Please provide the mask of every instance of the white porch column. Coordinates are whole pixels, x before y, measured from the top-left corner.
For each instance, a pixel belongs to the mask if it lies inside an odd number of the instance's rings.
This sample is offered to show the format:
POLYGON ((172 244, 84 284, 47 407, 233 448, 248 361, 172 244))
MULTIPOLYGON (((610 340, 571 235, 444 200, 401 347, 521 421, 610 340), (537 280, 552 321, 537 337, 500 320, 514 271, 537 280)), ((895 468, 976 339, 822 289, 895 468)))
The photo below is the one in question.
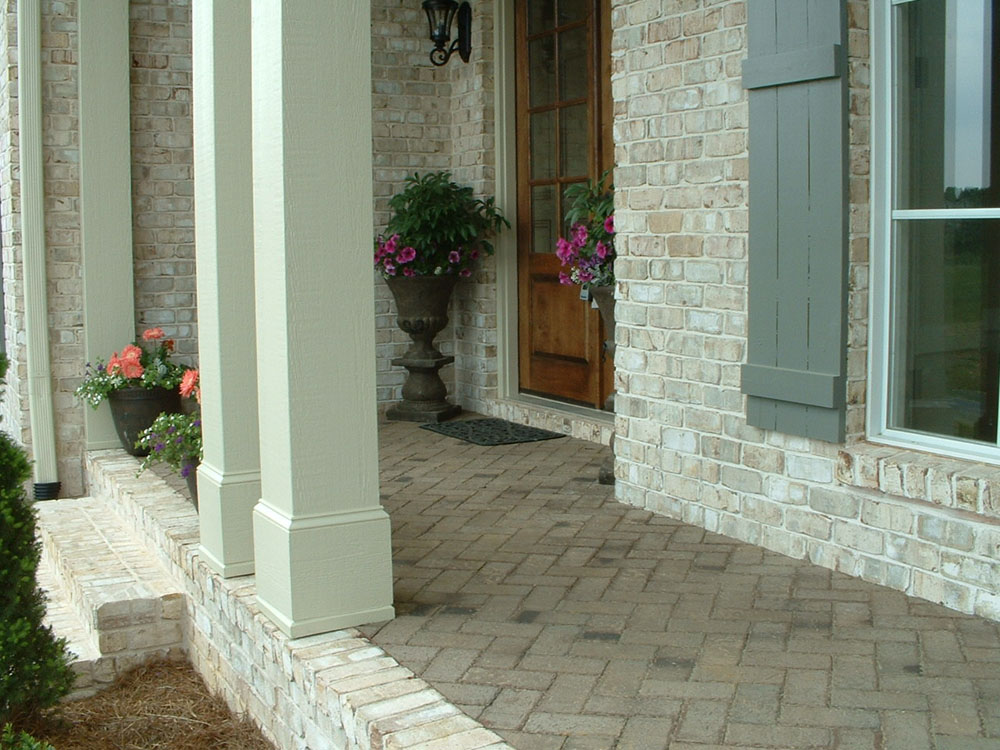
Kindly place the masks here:
POLYGON ((254 512, 257 593, 261 607, 289 636, 296 637, 392 618, 390 526, 378 496, 372 248, 372 196, 369 2, 360 0, 253 0, 253 150, 257 325, 262 497, 254 512))
POLYGON ((205 457, 198 471, 201 553, 210 566, 226 577, 254 573, 252 510, 260 496, 254 289, 253 206, 251 148, 250 6, 245 0, 199 0, 192 5, 196 246, 199 332, 199 360, 205 457))
MULTIPOLYGON (((129 0, 78 3, 78 56, 80 181, 80 198, 85 354, 90 362, 109 357, 135 339, 131 194, 129 0)), ((88 449, 119 447, 108 408, 95 410, 85 407, 86 443, 88 449)))

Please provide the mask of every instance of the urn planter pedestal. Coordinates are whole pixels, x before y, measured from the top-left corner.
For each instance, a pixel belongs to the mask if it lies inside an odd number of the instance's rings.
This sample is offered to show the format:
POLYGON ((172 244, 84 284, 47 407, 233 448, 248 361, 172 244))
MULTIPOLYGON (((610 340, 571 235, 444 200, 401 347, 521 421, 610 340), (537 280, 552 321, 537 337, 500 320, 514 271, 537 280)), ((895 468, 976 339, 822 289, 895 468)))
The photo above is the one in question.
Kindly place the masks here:
MULTIPOLYGON (((604 328, 606 338, 603 345, 606 356, 613 358, 615 350, 615 308, 614 285, 590 287, 590 294, 597 304, 604 328)), ((598 472, 598 480, 600 484, 611 485, 615 483, 614 468, 615 458, 613 448, 616 433, 612 432, 608 448, 608 453, 601 465, 598 472)), ((614 405, 615 393, 613 389, 606 399, 603 406, 604 410, 614 413, 614 405)))
POLYGON ((402 400, 387 410, 387 418, 391 420, 429 422, 441 422, 458 415, 462 407, 447 401, 447 389, 439 374, 441 368, 454 362, 454 357, 443 355, 434 344, 433 339, 448 323, 448 306, 453 289, 457 280, 457 276, 395 277, 387 279, 387 284, 396 302, 397 312, 397 326, 411 337, 412 343, 403 355, 392 360, 392 365, 405 367, 408 373, 402 389, 402 400))

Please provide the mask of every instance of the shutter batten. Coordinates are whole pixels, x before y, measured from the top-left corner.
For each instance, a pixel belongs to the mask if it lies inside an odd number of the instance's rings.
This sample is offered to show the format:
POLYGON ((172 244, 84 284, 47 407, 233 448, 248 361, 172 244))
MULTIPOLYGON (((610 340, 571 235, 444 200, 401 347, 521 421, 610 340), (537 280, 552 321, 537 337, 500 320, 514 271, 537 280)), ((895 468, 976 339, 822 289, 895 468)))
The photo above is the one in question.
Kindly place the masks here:
POLYGON ((749 287, 748 362, 742 373, 742 389, 748 396, 747 417, 749 425, 830 441, 842 441, 844 432, 847 262, 848 254, 847 138, 846 9, 843 0, 755 0, 748 4, 748 57, 743 66, 744 85, 749 89, 749 287))

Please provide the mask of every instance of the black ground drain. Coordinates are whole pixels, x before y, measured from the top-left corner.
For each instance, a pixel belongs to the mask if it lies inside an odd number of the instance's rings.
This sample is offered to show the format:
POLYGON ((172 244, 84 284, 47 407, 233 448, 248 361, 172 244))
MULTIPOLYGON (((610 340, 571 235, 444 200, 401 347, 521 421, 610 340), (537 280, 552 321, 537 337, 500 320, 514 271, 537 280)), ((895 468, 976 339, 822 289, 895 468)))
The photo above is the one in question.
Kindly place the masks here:
POLYGON ((430 423, 421 425, 422 428, 479 445, 488 446, 538 441, 564 437, 563 434, 519 424, 496 418, 461 420, 443 423, 430 423))

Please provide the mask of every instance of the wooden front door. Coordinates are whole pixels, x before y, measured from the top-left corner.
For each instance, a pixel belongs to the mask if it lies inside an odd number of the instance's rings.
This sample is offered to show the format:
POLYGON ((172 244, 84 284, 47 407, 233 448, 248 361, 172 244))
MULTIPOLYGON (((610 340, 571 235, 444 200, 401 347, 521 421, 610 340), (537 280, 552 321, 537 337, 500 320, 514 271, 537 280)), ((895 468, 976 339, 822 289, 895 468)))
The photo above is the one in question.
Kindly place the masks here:
POLYGON ((519 365, 520 390, 599 407, 612 388, 613 365, 602 352, 603 333, 597 311, 581 300, 579 287, 561 285, 557 279, 561 266, 554 252, 559 235, 566 235, 564 190, 570 185, 595 177, 612 165, 610 74, 610 0, 516 0, 517 78, 519 365))

